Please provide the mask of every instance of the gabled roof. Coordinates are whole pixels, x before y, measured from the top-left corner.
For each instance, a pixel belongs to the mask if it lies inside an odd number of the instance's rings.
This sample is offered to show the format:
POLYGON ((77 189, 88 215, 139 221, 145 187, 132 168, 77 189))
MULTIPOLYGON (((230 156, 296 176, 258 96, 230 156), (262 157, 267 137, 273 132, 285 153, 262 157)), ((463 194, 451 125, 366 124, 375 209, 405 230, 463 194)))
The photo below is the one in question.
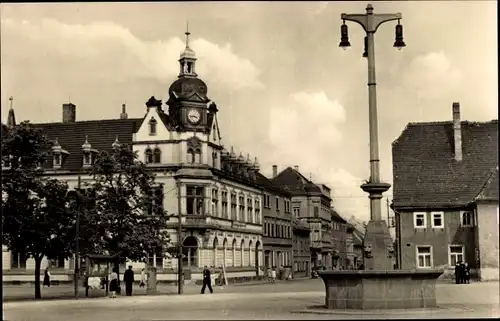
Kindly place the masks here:
POLYGON ((317 193, 323 195, 321 188, 316 185, 305 177, 301 173, 290 167, 288 167, 281 172, 275 177, 271 180, 274 185, 281 186, 285 190, 291 193, 292 196, 296 196, 305 195, 313 193, 317 193))
POLYGON ((393 165, 393 195, 395 208, 442 208, 466 206, 471 203, 481 190, 487 180, 491 175, 492 170, 498 166, 498 119, 487 122, 475 122, 461 121, 463 161, 454 160, 454 147, 453 126, 452 122, 409 123, 398 139, 392 143, 393 165))
MULTIPOLYGON (((119 142, 123 144, 131 144, 133 136, 142 120, 142 118, 136 119, 121 119, 103 120, 83 121, 68 123, 45 123, 33 124, 34 127, 41 129, 42 133, 48 137, 48 139, 53 140, 57 139, 60 147, 70 153, 62 165, 61 170, 67 170, 78 171, 82 169, 82 146, 85 142, 87 136, 92 149, 100 151, 111 151, 113 142, 118 138, 119 142)), ((48 159, 43 166, 46 168, 52 168, 52 160, 48 159)))
POLYGON ((271 192, 278 195, 286 197, 291 197, 290 193, 286 191, 278 186, 277 186, 270 180, 262 174, 260 172, 256 172, 256 181, 257 185, 261 186, 265 191, 271 192))
POLYGON ((478 200, 494 200, 498 201, 499 199, 499 172, 498 167, 496 167, 486 181, 484 185, 479 193, 476 197, 475 199, 478 200))

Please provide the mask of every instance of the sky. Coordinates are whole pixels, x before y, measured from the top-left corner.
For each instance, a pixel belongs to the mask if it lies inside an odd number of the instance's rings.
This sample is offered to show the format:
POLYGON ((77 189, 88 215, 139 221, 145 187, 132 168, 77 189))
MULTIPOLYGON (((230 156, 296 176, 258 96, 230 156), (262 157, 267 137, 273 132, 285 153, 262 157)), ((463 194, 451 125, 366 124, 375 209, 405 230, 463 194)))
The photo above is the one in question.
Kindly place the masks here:
MULTIPOLYGON (((342 216, 369 220, 369 198, 359 187, 369 176, 367 61, 362 57, 364 31, 359 25, 348 22, 351 49, 339 49, 341 13, 365 13, 366 2, 226 2, 1 4, 1 103, 2 121, 6 121, 9 96, 13 96, 16 119, 37 122, 62 121, 62 103, 70 101, 77 106, 77 120, 119 118, 122 103, 126 103, 129 117, 144 117, 146 110, 145 103, 150 96, 167 101, 169 85, 176 79, 179 70, 177 61, 184 46, 187 20, 191 34, 190 46, 197 54, 197 73, 207 84, 209 98, 218 104, 221 135, 226 148, 233 145, 236 151, 258 157, 264 175, 271 176, 273 163, 281 170, 296 164, 305 176, 332 187, 333 205, 342 216)), ((409 122, 451 120, 453 102, 460 101, 462 119, 478 121, 497 119, 497 34, 496 1, 450 1, 380 2, 373 2, 375 13, 402 13, 406 47, 400 52, 393 47, 395 22, 384 23, 375 33, 375 42, 381 179, 392 184, 391 145, 409 122)), ((385 195, 391 200, 390 190, 385 195)))

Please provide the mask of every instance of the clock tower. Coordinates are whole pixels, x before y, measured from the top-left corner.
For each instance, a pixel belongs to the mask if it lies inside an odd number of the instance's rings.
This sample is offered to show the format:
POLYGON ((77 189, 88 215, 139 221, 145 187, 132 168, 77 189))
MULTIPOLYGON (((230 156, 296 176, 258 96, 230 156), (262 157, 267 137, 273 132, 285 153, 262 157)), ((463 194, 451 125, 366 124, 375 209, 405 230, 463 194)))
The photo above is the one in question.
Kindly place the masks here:
POLYGON ((184 50, 180 56, 179 63, 180 71, 177 80, 169 87, 169 100, 166 102, 169 107, 169 114, 172 122, 178 131, 210 132, 211 126, 210 122, 213 117, 208 107, 210 100, 207 96, 207 87, 203 80, 199 79, 195 68, 197 59, 195 53, 189 46, 189 38, 190 32, 186 30, 186 45, 184 50))

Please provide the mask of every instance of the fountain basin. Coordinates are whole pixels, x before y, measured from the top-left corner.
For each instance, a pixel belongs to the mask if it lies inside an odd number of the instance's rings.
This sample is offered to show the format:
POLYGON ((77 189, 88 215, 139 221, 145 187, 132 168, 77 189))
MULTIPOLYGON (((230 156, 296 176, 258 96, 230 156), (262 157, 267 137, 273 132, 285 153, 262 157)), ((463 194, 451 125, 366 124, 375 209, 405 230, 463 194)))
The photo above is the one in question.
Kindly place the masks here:
POLYGON ((326 288, 325 306, 329 309, 398 309, 429 308, 437 306, 436 299, 436 282, 438 278, 445 271, 441 270, 391 270, 387 271, 367 270, 362 270, 358 271, 320 271, 319 274, 323 280, 326 288))

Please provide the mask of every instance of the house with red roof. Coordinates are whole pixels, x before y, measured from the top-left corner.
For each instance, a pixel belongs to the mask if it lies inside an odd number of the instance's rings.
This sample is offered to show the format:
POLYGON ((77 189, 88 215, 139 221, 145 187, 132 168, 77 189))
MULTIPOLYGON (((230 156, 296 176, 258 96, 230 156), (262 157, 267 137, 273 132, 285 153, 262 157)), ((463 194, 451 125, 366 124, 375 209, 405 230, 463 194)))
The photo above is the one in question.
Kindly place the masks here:
POLYGON ((453 103, 452 114, 452 121, 409 123, 398 138, 392 143, 393 167, 393 208, 396 214, 396 234, 399 266, 403 269, 425 269, 439 267, 452 267, 459 261, 467 262, 471 268, 471 274, 482 280, 499 279, 499 220, 498 216, 499 200, 498 163, 498 120, 483 122, 460 121, 460 103, 453 103))

